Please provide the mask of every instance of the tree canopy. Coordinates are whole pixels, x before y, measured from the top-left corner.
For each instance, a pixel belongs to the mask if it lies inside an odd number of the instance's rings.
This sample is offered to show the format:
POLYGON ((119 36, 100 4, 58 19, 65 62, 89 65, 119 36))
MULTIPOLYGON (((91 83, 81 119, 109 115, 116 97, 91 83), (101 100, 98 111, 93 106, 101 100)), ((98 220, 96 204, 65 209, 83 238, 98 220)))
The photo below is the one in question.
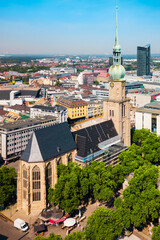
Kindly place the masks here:
POLYGON ((123 230, 123 225, 122 221, 121 216, 118 211, 114 211, 113 209, 105 209, 100 207, 99 209, 95 210, 92 214, 88 219, 87 224, 85 231, 86 239, 89 240, 111 240, 115 239, 115 237, 121 234, 123 230))
POLYGON ((149 220, 153 221, 158 218, 159 211, 160 207, 160 193, 158 189, 157 188, 158 168, 148 163, 140 167, 136 170, 135 169, 134 175, 132 178, 129 182, 129 186, 123 191, 123 202, 119 199, 116 200, 115 203, 116 208, 122 213, 124 218, 123 217, 124 224, 126 227, 130 227, 131 223, 132 224, 137 227, 138 227, 142 224, 144 224, 149 220))
POLYGON ((48 200, 55 203, 53 204, 59 204, 61 208, 63 208, 66 212, 70 212, 76 209, 80 204, 88 202, 90 198, 97 200, 104 201, 108 201, 114 194, 116 192, 117 186, 115 179, 116 178, 117 171, 113 172, 112 166, 107 168, 103 162, 98 162, 94 161, 87 167, 82 169, 75 164, 71 163, 67 166, 63 165, 58 165, 58 174, 59 178, 54 190, 50 188, 48 192, 48 200))
POLYGON ((158 227, 153 227, 153 228, 152 231, 153 229, 152 240, 156 240, 160 239, 160 225, 159 223, 158 227))
POLYGON ((5 166, 4 165, 1 169, 0 167, 0 205, 5 204, 11 199, 14 194, 16 187, 16 172, 14 168, 12 167, 9 168, 5 166))

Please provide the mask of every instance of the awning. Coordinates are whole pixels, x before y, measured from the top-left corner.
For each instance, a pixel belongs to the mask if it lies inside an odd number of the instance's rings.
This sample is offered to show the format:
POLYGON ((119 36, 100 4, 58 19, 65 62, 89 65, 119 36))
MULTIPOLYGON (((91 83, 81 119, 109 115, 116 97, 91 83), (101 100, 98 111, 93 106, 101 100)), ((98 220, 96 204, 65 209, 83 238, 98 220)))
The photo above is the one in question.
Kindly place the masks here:
POLYGON ((65 221, 66 218, 62 218, 64 219, 57 220, 56 223, 60 223, 65 221))
POLYGON ((49 222, 49 223, 54 224, 55 222, 55 221, 51 219, 49 222))

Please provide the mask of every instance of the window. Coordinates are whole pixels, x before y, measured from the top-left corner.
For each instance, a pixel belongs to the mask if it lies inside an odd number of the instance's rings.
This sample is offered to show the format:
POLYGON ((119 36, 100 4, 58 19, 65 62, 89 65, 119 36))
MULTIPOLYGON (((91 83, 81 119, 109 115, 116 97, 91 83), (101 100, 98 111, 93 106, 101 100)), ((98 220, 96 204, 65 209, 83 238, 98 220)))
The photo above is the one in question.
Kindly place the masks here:
POLYGON ((62 164, 62 160, 61 156, 58 160, 57 158, 57 165, 62 164))
POLYGON ((111 116, 111 109, 110 111, 110 118, 111 116))
POLYGON ((154 117, 156 118, 152 117, 152 132, 155 132, 156 134, 157 130, 157 121, 156 117, 154 117))
POLYGON ((72 154, 71 152, 68 156, 68 162, 72 162, 72 154))
POLYGON ((112 117, 114 117, 114 110, 112 110, 112 117))
POLYGON ((40 191, 41 187, 41 181, 40 181, 41 179, 40 174, 40 170, 38 166, 35 166, 32 171, 32 180, 33 196, 33 201, 40 201, 41 199, 41 195, 40 191))
POLYGON ((125 117, 125 106, 126 105, 122 104, 122 117, 125 117))
POLYGON ((27 169, 25 165, 23 167, 23 198, 26 199, 27 187, 27 169))
POLYGON ((49 163, 46 168, 46 180, 47 188, 52 186, 52 172, 51 163, 49 163))

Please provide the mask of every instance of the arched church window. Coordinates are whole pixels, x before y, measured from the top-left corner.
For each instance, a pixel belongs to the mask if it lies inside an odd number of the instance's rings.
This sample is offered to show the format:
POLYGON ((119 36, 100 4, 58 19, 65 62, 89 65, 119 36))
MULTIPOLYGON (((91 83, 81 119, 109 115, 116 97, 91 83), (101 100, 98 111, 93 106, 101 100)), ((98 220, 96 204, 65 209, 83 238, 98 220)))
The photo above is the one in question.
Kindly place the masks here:
POLYGON ((61 157, 57 159, 57 165, 63 164, 62 163, 62 158, 61 157))
POLYGON ((40 170, 38 166, 35 166, 32 171, 32 181, 33 197, 33 201, 40 201, 41 199, 41 190, 40 192, 41 186, 41 181, 40 170))
POLYGON ((46 178, 47 188, 52 186, 52 170, 51 163, 49 163, 46 168, 46 178))
POLYGON ((27 169, 25 165, 23 167, 23 198, 26 199, 27 191, 27 169))
POLYGON ((72 154, 71 152, 68 156, 68 162, 72 162, 73 158, 72 160, 72 154))

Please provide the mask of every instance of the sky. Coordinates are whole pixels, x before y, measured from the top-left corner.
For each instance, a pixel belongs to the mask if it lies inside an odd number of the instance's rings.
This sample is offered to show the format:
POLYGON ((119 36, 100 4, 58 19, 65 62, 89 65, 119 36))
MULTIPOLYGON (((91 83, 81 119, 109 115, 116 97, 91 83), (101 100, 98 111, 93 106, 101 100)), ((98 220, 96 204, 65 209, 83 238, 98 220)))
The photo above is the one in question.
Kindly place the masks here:
MULTIPOLYGON (((50 54, 48 55, 61 54, 112 54, 112 49, 115 37, 115 12, 116 0, 0 0, 0 54, 50 54)), ((122 54, 136 54, 137 46, 143 46, 149 43, 151 44, 151 52, 160 54, 160 0, 117 0, 119 8, 118 12, 119 24, 119 42, 122 48, 122 54)))

